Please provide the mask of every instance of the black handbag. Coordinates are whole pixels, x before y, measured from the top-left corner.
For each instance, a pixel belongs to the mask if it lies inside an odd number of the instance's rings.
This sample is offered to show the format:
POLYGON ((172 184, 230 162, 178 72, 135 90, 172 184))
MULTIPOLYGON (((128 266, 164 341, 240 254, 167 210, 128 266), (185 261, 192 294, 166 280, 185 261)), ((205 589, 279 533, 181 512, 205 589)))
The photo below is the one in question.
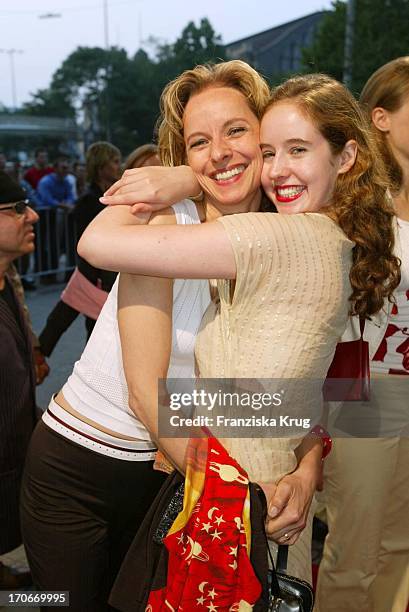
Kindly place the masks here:
POLYGON ((268 579, 269 599, 268 612, 312 612, 314 603, 314 594, 311 585, 307 582, 301 579, 291 576, 286 573, 287 568, 288 546, 280 545, 278 551, 277 563, 275 568, 272 556, 267 542, 268 551, 272 568, 268 573, 268 579))
POLYGON ((277 562, 275 565, 269 546, 267 536, 264 529, 265 520, 267 515, 267 502, 263 491, 259 485, 254 485, 262 504, 263 528, 265 544, 271 567, 268 571, 267 580, 267 612, 312 612, 314 603, 314 594, 311 585, 307 582, 299 578, 287 575, 288 546, 284 545, 279 545, 277 558, 277 562))

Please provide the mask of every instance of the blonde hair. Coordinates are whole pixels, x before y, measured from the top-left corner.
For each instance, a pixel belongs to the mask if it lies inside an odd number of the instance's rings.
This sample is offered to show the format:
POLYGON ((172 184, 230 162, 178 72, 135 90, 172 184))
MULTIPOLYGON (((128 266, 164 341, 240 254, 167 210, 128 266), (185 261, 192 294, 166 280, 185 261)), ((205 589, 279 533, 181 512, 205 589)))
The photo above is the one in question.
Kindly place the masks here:
POLYGON ((149 158, 153 156, 158 154, 158 146, 152 143, 148 143, 140 146, 133 150, 128 156, 124 164, 124 170, 141 167, 149 158))
POLYGON ((322 73, 293 77, 274 89, 266 110, 280 102, 293 101, 313 123, 327 141, 334 155, 340 154, 349 140, 356 140, 358 149, 356 161, 349 171, 337 176, 332 199, 328 210, 333 213, 341 229, 355 243, 350 278, 353 291, 351 298, 351 314, 372 315, 381 309, 386 297, 390 298, 400 279, 399 261, 393 254, 394 239, 393 224, 393 210, 386 196, 387 183, 384 171, 368 121, 355 98, 341 83, 322 73))
POLYGON ((269 96, 269 89, 267 83, 259 73, 246 63, 239 60, 233 60, 212 65, 198 65, 194 69, 185 71, 178 77, 167 85, 162 93, 160 101, 161 114, 158 121, 158 132, 159 152, 162 163, 166 166, 182 165, 185 161, 185 145, 183 133, 183 117, 185 109, 190 97, 210 87, 228 87, 236 90, 243 94, 251 111, 260 119, 269 96))
POLYGON ((382 155, 389 181, 389 186, 392 192, 398 192, 402 185, 402 170, 394 155, 388 142, 385 134, 376 128, 371 119, 371 115, 374 108, 380 107, 390 112, 395 112, 400 108, 409 95, 409 56, 405 56, 393 60, 379 68, 368 80, 363 89, 360 98, 361 103, 371 122, 373 132, 377 141, 379 149, 382 155))
POLYGON ((98 181, 98 175, 99 171, 105 164, 110 162, 115 157, 121 157, 121 154, 118 148, 110 143, 103 141, 98 141, 89 146, 86 152, 86 180, 90 183, 94 183, 98 181))

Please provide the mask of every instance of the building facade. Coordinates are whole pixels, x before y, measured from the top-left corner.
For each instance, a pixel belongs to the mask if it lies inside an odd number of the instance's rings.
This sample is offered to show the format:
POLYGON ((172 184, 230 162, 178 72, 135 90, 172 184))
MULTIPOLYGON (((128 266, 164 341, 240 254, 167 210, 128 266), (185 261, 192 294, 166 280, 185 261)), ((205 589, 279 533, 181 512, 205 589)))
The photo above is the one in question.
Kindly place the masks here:
POLYGON ((298 72, 301 67, 301 57, 302 49, 309 46, 312 42, 315 33, 323 17, 329 11, 321 11, 300 18, 228 44, 225 46, 227 59, 241 59, 249 63, 261 73, 267 77, 283 75, 298 72))

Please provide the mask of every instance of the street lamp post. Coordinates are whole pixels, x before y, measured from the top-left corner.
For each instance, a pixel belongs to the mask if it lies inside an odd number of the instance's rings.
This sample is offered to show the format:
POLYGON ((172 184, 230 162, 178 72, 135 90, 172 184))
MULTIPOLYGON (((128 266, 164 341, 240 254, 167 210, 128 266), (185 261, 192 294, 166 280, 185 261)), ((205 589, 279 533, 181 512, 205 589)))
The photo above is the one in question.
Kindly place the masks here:
POLYGON ((13 110, 17 109, 17 97, 16 76, 14 58, 15 53, 21 54, 24 51, 16 49, 12 48, 13 49, 0 49, 0 53, 5 53, 9 55, 10 63, 11 84, 12 98, 13 110))
POLYGON ((108 50, 109 48, 109 23, 108 8, 108 4, 107 0, 103 0, 104 20, 104 37, 105 49, 108 50))
POLYGON ((350 88, 352 83, 353 63, 353 48, 355 17, 355 0, 348 0, 346 10, 346 23, 344 47, 343 83, 350 88))
POLYGON ((111 140, 111 134, 110 107, 111 105, 109 87, 109 80, 111 76, 111 67, 108 56, 109 48, 109 25, 108 4, 108 0, 103 0, 104 24, 104 39, 106 55, 106 64, 105 68, 106 74, 105 94, 106 114, 105 128, 106 140, 109 141, 111 140))

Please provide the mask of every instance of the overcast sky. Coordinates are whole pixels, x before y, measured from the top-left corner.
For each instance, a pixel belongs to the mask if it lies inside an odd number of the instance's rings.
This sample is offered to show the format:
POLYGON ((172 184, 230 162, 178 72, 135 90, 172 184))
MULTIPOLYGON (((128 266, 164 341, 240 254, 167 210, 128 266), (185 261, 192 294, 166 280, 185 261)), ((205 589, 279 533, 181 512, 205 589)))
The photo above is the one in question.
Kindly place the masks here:
MULTIPOLYGON (((18 105, 30 98, 30 93, 48 86, 53 73, 67 56, 78 46, 104 46, 105 38, 103 0, 0 0, 0 47, 4 50, 15 49, 14 60, 18 105), (41 19, 41 15, 59 13, 60 17, 41 19)), ((197 21, 202 17, 208 18, 225 43, 239 39, 310 13, 330 7, 330 0, 108 0, 108 32, 110 45, 117 45, 125 48, 132 55, 150 35, 168 42, 174 41, 189 20, 197 21)), ((0 52, 0 101, 7 106, 12 106, 12 94, 10 56, 0 52)))

